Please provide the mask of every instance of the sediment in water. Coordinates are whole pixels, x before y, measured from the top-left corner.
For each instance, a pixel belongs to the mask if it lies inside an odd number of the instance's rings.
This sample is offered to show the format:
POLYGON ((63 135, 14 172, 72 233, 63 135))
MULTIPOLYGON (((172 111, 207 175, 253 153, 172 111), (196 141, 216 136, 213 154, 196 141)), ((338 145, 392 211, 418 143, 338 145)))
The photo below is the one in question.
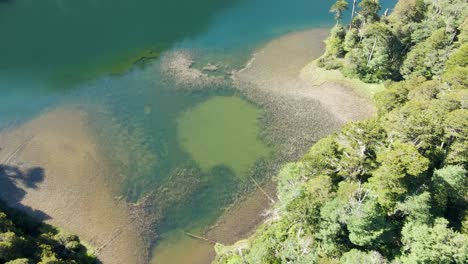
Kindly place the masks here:
POLYGON ((97 147, 89 130, 85 113, 73 108, 66 108, 45 113, 20 127, 12 129, 0 135, 1 152, 0 157, 4 165, 15 168, 17 173, 13 175, 1 174, 0 197, 12 206, 22 209, 47 222, 77 235, 93 247, 96 254, 103 263, 146 263, 149 255, 143 237, 138 228, 138 216, 132 214, 132 205, 116 200, 106 176, 108 171, 97 152, 97 147), (40 173, 30 174, 31 168, 40 173))
MULTIPOLYGON (((277 152, 276 157, 267 164, 261 184, 262 192, 252 183, 252 188, 257 190, 239 199, 225 211, 215 224, 206 230, 202 235, 211 240, 226 244, 231 244, 252 234, 257 226, 267 218, 265 211, 272 205, 269 196, 275 197, 275 185, 271 179, 286 162, 295 160, 302 155, 318 140, 340 129, 343 124, 349 121, 365 119, 373 115, 373 110, 370 99, 357 94, 351 86, 331 80, 313 82, 314 73, 309 67, 306 72, 303 68, 323 53, 324 47, 323 41, 327 36, 329 31, 325 29, 315 29, 302 32, 291 33, 272 41, 262 48, 256 51, 252 58, 244 68, 232 74, 231 84, 247 99, 263 108, 262 124, 263 131, 261 135, 266 141, 276 146, 277 152)), ((197 260, 211 259, 214 255, 213 249, 209 246, 197 249, 197 260)))

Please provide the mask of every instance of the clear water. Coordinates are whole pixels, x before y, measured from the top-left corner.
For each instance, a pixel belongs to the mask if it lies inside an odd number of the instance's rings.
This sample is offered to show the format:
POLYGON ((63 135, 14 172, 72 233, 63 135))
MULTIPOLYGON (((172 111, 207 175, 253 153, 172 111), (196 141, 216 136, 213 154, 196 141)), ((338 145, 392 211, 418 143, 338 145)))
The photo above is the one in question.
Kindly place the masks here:
MULTIPOLYGON (((328 12, 331 1, 295 0, 114 0, 11 0, 0 2, 0 31, 2 35, 0 46, 0 129, 24 123, 45 111, 62 105, 75 105, 88 112, 103 155, 116 171, 114 180, 120 195, 133 202, 145 195, 166 186, 177 187, 177 178, 172 178, 176 169, 189 168, 196 172, 197 182, 185 196, 168 199, 163 221, 157 228, 159 234, 170 233, 174 230, 200 228, 214 221, 222 208, 230 202, 245 182, 248 171, 262 161, 274 155, 274 146, 268 146, 258 138, 260 109, 242 99, 226 86, 201 92, 191 93, 178 89, 177 84, 160 75, 160 54, 182 49, 193 54, 198 67, 210 62, 223 64, 230 69, 236 69, 245 64, 254 49, 280 34, 311 27, 328 27, 334 24, 333 15, 328 12), (147 63, 134 65, 143 58, 147 63)), ((382 1, 384 6, 392 6, 396 0, 382 1)))

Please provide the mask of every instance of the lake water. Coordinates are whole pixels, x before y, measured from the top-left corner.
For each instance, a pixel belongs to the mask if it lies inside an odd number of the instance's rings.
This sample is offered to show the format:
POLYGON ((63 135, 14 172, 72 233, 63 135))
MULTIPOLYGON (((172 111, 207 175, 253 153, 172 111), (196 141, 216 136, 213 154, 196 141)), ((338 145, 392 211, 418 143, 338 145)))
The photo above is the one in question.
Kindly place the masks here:
MULTIPOLYGON (((178 230, 196 230, 213 223, 222 211, 248 183, 252 171, 274 156, 276 146, 268 145, 260 139, 259 120, 262 110, 243 99, 230 89, 226 74, 243 66, 248 60, 253 50, 275 37, 288 32, 313 27, 329 27, 333 25, 333 15, 328 12, 331 1, 311 0, 138 0, 131 1, 116 0, 10 0, 0 2, 0 30, 2 37, 0 43, 0 129, 19 125, 57 106, 70 105, 77 106, 89 114, 92 128, 99 143, 99 148, 115 172, 113 180, 119 195, 131 202, 136 202, 143 196, 162 190, 167 192, 162 221, 155 227, 163 239, 178 230), (195 61, 194 67, 199 69, 210 64, 219 64, 216 78, 224 81, 196 84, 206 89, 193 92, 191 85, 169 78, 161 70, 165 65, 163 60, 171 54, 185 54, 195 61), (192 184, 183 195, 171 195, 179 184, 186 184, 185 177, 193 177, 192 184)), ((170 249, 161 251, 165 263, 170 263, 170 249)), ((389 6, 396 1, 382 1, 384 6, 389 6)))

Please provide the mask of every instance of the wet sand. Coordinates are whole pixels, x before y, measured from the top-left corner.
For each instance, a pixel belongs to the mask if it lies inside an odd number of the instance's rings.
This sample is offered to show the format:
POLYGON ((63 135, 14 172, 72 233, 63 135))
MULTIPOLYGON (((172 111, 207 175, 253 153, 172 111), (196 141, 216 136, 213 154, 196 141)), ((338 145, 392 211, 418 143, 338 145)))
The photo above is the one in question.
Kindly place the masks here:
POLYGON ((3 149, 0 153, 0 160, 9 166, 17 168, 21 171, 27 171, 32 168, 38 168, 42 175, 37 175, 31 179, 21 180, 16 176, 2 181, 10 180, 10 184, 4 184, 0 185, 1 198, 7 201, 10 205, 24 209, 51 224, 71 233, 76 234, 84 241, 90 245, 103 263, 121 264, 136 263, 144 263, 148 260, 145 248, 130 215, 130 206, 115 199, 110 186, 106 181, 104 164, 97 154, 96 145, 88 130, 86 114, 75 109, 69 108, 55 110, 44 114, 18 128, 6 132, 0 135, 0 145, 3 149), (38 182, 32 184, 33 179, 38 182))

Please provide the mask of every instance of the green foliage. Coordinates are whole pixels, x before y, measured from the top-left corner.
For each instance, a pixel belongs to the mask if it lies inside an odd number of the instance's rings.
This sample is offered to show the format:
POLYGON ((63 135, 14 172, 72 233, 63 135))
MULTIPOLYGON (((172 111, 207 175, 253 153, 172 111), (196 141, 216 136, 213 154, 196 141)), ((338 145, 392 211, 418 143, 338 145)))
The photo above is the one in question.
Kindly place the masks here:
POLYGON ((407 197, 404 202, 398 203, 397 207, 396 209, 402 212, 406 218, 406 221, 413 222, 425 223, 425 224, 429 223, 433 216, 431 214, 431 193, 426 191, 425 192, 407 197))
MULTIPOLYGON (((338 35, 334 30, 327 42, 327 52, 320 61, 319 66, 329 69, 341 69, 345 76, 361 79, 366 82, 377 83, 390 79, 399 82, 402 78, 409 79, 422 76, 427 79, 439 79, 442 75, 450 83, 458 83, 459 87, 467 84, 466 65, 461 64, 453 68, 449 62, 447 66, 450 70, 445 69, 446 63, 454 49, 466 43, 468 26, 464 18, 468 12, 468 3, 463 0, 444 0, 436 1, 414 0, 400 0, 389 17, 379 17, 378 13, 380 9, 379 1, 373 0, 361 0, 358 5, 357 16, 355 16, 349 28, 339 24, 335 27, 341 29, 338 35)), ((342 12, 347 6, 345 2, 340 0, 336 2, 331 10, 337 14, 337 22, 341 21, 342 12)), ((465 49, 460 49, 458 54, 452 56, 455 64, 466 54, 465 49)))
POLYGON ((336 21, 341 20, 343 12, 348 9, 349 5, 349 3, 345 0, 337 0, 332 6, 330 10, 330 12, 334 12, 335 14, 335 19, 338 20, 336 21))
POLYGON ((367 263, 382 264, 388 263, 383 256, 379 253, 375 251, 365 252, 359 250, 353 249, 351 251, 347 252, 341 257, 340 262, 340 263, 345 264, 367 263))
POLYGON ((371 22, 375 20, 378 20, 378 13, 381 7, 380 6, 379 1, 373 0, 361 0, 359 4, 360 9, 361 9, 360 13, 365 19, 367 21, 371 22))
POLYGON ((402 252, 402 256, 398 258, 401 263, 468 263, 468 242, 467 237, 447 227, 448 223, 444 218, 436 218, 434 225, 430 225, 410 222, 403 227, 402 232, 402 241, 403 245, 402 252))
POLYGON ((446 163, 451 164, 465 164, 465 168, 467 163, 468 157, 468 148, 467 144, 468 138, 468 109, 459 109, 449 113, 444 121, 445 129, 446 133, 445 137, 448 143, 448 153, 446 163))
POLYGON ((337 24, 327 44, 327 51, 319 62, 326 68, 339 67, 346 74, 371 82, 386 81, 386 89, 375 97, 378 116, 369 120, 346 124, 340 132, 317 142, 299 162, 288 164, 277 177, 279 201, 274 206, 271 217, 256 233, 242 250, 219 255, 216 263, 402 263, 468 263, 468 131, 467 46, 466 22, 463 17, 468 3, 463 0, 411 0, 399 1, 394 13, 384 18, 377 17, 378 1, 364 1, 360 2, 359 14, 349 29, 337 24))
POLYGON ((377 167, 377 163, 375 161, 376 153, 382 146, 381 142, 385 136, 385 131, 377 121, 373 120, 368 121, 352 122, 344 127, 338 139, 340 144, 342 147, 343 156, 341 158, 340 167, 338 173, 342 178, 363 179, 369 177, 372 171, 377 167))
POLYGON ((382 237, 387 227, 385 219, 385 212, 372 196, 364 197, 365 194, 359 194, 352 208, 352 212, 347 222, 347 227, 349 231, 349 238, 352 243, 358 246, 362 246, 370 248, 378 244, 381 244, 382 237))
POLYGON ((414 23, 415 22, 420 22, 424 19, 426 10, 426 5, 424 4, 424 0, 407 0, 405 1, 398 1, 391 15, 392 22, 396 24, 400 22, 399 26, 402 26, 402 24, 414 23))
POLYGON ((343 48, 345 52, 348 52, 352 50, 358 45, 359 41, 359 37, 357 29, 353 28, 352 29, 347 31, 345 37, 344 43, 343 44, 343 48))
POLYGON ((343 45, 345 38, 346 31, 342 25, 338 24, 331 30, 330 36, 325 41, 326 45, 326 49, 325 53, 319 60, 319 64, 323 67, 327 69, 337 69, 341 67, 341 63, 340 59, 344 57, 345 51, 343 45))
POLYGON ((422 76, 430 79, 435 76, 439 76, 443 73, 445 64, 451 51, 450 45, 451 41, 451 37, 445 30, 445 28, 440 28, 431 35, 426 41, 419 43, 408 53, 401 69, 402 75, 407 79, 418 76, 422 76))
POLYGON ((447 62, 446 70, 442 77, 444 81, 445 81, 451 85, 456 88, 460 88, 460 89, 468 87, 468 43, 465 43, 456 51, 452 53, 447 62))
POLYGON ((408 185, 411 180, 409 177, 416 177, 421 175, 427 171, 429 167, 429 160, 421 155, 416 148, 416 147, 410 144, 396 143, 389 149, 378 154, 377 161, 381 163, 381 166, 373 173, 373 177, 369 181, 370 185, 376 192, 378 196, 378 200, 380 204, 390 211, 394 208, 395 204, 403 199, 408 192, 408 185))
POLYGON ((75 263, 86 264, 97 263, 97 259, 88 254, 86 249, 81 243, 77 236, 67 234, 57 230, 52 227, 33 220, 29 216, 7 207, 0 202, 0 263, 17 264, 45 263, 49 264, 54 263, 75 263))

